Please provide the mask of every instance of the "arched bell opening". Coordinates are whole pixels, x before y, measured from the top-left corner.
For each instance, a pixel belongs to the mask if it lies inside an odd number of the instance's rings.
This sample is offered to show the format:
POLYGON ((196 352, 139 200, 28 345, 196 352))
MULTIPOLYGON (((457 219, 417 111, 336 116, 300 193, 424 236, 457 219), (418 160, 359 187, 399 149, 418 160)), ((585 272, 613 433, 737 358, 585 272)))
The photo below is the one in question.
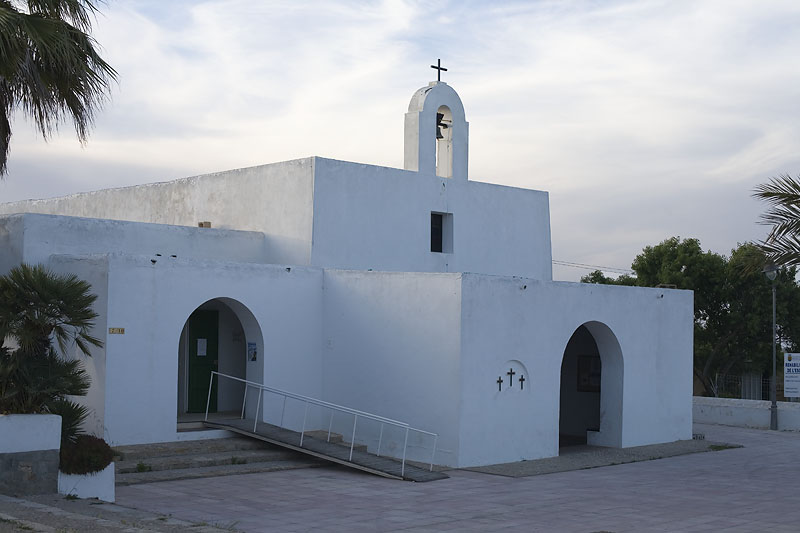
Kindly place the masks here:
POLYGON ((436 176, 447 178, 452 178, 453 160, 453 119, 451 111, 448 107, 443 105, 438 108, 436 115, 436 176))

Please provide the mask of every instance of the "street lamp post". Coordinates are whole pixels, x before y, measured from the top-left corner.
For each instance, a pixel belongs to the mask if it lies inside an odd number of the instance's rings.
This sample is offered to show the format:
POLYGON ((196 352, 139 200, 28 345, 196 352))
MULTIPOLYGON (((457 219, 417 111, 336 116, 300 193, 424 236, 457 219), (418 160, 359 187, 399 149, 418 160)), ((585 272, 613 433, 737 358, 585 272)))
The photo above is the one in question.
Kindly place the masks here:
POLYGON ((770 430, 778 430, 778 425, 777 397, 776 390, 776 339, 777 335, 776 326, 776 285, 775 281, 777 276, 778 267, 773 264, 769 264, 763 271, 767 277, 772 283, 772 374, 770 390, 770 397, 771 401, 770 412, 770 430))

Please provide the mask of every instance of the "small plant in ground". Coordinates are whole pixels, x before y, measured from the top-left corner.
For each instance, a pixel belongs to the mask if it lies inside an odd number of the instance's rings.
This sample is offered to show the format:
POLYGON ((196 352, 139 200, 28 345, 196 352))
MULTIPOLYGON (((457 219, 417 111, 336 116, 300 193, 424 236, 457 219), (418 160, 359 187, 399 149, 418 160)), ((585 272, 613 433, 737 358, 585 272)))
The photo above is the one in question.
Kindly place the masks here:
POLYGON ((148 472, 152 471, 152 467, 151 466, 141 462, 138 462, 136 466, 136 471, 140 473, 143 472, 148 472))
POLYGON ((727 445, 721 445, 713 444, 708 447, 712 451, 718 451, 737 448, 739 446, 727 445))
POLYGON ((231 464, 236 465, 242 464, 246 464, 247 463, 246 459, 233 456, 231 459, 231 464))
POLYGON ((78 498, 78 496, 74 494, 69 494, 65 495, 64 499, 69 500, 77 500, 78 498))

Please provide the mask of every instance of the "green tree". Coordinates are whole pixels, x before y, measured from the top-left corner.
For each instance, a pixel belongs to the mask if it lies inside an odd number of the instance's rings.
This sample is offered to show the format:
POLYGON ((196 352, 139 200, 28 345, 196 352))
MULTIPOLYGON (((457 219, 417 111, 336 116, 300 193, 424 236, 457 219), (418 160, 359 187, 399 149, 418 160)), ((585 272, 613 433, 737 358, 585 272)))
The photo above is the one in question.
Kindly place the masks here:
POLYGON ((79 141, 85 142, 95 114, 107 96, 110 84, 117 76, 116 72, 96 51, 95 42, 90 35, 92 18, 97 10, 97 0, 0 0, 0 177, 6 173, 11 134, 11 116, 15 109, 21 109, 32 118, 46 140, 66 117, 72 118, 79 141))
MULTIPOLYGON (((734 249, 729 258, 709 251, 703 251, 698 240, 673 237, 655 246, 648 246, 633 260, 632 269, 636 272, 635 285, 648 287, 665 286, 694 291, 694 375, 703 385, 708 395, 716 395, 713 376, 746 371, 768 373, 771 367, 771 296, 770 283, 760 271, 766 260, 764 253, 757 245, 746 243, 734 249)), ((800 288, 795 280, 796 268, 782 268, 775 283, 778 295, 777 317, 778 331, 782 346, 795 350, 800 340, 800 314, 789 312, 800 303, 800 288)), ((581 281, 604 283, 603 278, 592 274, 581 281)), ((606 278, 610 283, 621 284, 619 279, 606 278)), ((630 280, 624 278, 623 283, 628 284, 630 280)))
POLYGON ((580 281, 585 283, 609 284, 614 285, 635 286, 637 283, 636 277, 625 274, 621 275, 616 278, 607 277, 601 270, 596 270, 585 276, 581 277, 580 281))
POLYGON ((67 396, 81 396, 87 393, 90 382, 80 360, 67 355, 73 345, 79 353, 88 356, 92 346, 102 346, 102 342, 89 333, 98 314, 91 309, 96 297, 90 293, 90 285, 73 275, 57 275, 43 267, 23 264, 0 277, 0 413, 52 413, 62 415, 62 437, 68 441, 74 439, 81 423, 88 413, 87 409, 69 400, 67 396))

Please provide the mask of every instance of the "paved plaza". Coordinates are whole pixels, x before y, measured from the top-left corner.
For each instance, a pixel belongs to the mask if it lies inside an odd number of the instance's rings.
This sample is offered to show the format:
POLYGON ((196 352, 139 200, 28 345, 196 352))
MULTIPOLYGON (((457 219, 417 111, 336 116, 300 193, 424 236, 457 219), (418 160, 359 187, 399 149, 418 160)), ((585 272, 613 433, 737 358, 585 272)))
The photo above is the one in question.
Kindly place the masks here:
POLYGON ((696 424, 695 431, 705 434, 707 440, 737 444, 744 447, 596 468, 520 477, 505 466, 497 470, 507 476, 470 471, 450 471, 450 479, 426 483, 393 481, 339 467, 329 467, 133 485, 117 488, 117 505, 65 500, 58 496, 36 497, 29 501, 0 496, 0 531, 161 531, 168 532, 271 531, 280 532, 313 531, 375 532, 386 531, 459 531, 632 532, 665 531, 800 532, 800 514, 796 485, 800 479, 800 434, 696 424))
POLYGON ((450 472, 450 479, 428 483, 397 482, 339 468, 311 469, 120 487, 117 492, 118 504, 166 514, 185 520, 198 521, 248 531, 544 531, 589 532, 701 531, 800 532, 800 508, 797 504, 797 484, 800 480, 800 434, 702 425, 695 428, 710 440, 740 444, 745 447, 593 469, 518 478, 463 471, 450 472))

